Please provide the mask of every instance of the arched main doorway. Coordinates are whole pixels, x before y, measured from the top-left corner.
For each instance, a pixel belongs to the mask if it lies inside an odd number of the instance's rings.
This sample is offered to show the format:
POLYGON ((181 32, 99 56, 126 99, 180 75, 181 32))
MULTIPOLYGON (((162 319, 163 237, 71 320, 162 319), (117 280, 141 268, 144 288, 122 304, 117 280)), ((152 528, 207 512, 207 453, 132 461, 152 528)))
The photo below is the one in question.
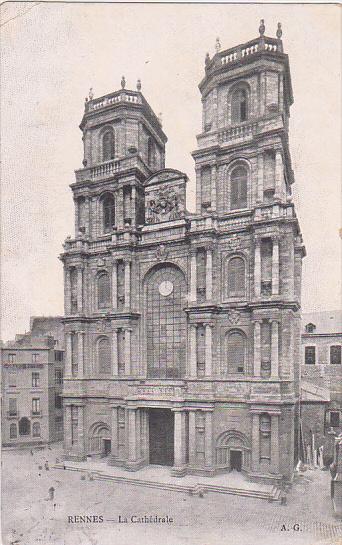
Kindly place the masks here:
POLYGON ((184 310, 187 288, 184 275, 179 268, 171 264, 160 264, 152 269, 146 278, 145 287, 145 315, 147 346, 147 376, 154 378, 178 378, 184 376, 186 367, 186 315, 184 310))

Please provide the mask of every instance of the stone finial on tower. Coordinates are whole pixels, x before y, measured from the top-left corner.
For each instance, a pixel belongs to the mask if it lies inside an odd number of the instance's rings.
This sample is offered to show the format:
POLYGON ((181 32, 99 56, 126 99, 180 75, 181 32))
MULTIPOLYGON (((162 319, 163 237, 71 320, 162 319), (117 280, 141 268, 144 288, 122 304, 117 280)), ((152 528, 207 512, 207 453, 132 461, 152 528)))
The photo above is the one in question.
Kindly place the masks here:
POLYGON ((162 126, 162 112, 159 112, 157 118, 158 116, 158 120, 161 126, 162 126))
POLYGON ((210 56, 208 52, 206 53, 205 62, 205 66, 207 66, 210 62, 210 56))
POLYGON ((126 83, 125 77, 123 76, 122 75, 121 84, 121 88, 124 89, 125 89, 126 83))
POLYGON ((93 100, 94 96, 93 88, 91 87, 89 91, 89 100, 93 100))
POLYGON ((279 41, 281 39, 282 35, 282 26, 280 22, 278 22, 277 27, 276 35, 279 41))
POLYGON ((136 84, 137 91, 138 91, 140 92, 142 87, 141 82, 141 81, 139 78, 137 81, 137 86, 136 84))
POLYGON ((217 54, 221 49, 221 45, 219 37, 217 37, 216 39, 215 48, 217 54))
POLYGON ((261 19, 260 21, 259 32, 260 36, 263 36, 265 32, 265 28, 264 19, 261 19))

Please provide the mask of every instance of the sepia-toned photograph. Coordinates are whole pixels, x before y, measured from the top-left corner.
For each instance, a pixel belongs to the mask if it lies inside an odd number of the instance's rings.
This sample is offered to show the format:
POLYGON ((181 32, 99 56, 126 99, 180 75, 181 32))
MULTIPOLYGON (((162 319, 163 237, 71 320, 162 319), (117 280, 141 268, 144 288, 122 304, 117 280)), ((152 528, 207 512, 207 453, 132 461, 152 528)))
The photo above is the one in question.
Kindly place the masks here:
POLYGON ((1 544, 8 545, 342 545, 341 98, 341 10, 339 4, 146 3, 6 2, 1 5, 1 342, 1 544))

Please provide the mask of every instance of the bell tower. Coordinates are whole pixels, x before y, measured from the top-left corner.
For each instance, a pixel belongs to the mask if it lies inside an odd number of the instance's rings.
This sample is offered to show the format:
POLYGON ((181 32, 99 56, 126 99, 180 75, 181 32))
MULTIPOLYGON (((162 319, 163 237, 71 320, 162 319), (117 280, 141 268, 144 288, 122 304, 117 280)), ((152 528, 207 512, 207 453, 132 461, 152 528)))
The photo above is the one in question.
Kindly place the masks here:
POLYGON ((136 91, 125 90, 126 82, 123 76, 120 90, 95 99, 92 89, 85 101, 85 109, 80 126, 84 148, 83 168, 76 170, 76 183, 72 184, 75 207, 75 237, 84 237, 93 239, 128 228, 133 229, 144 222, 144 204, 143 183, 152 173, 163 168, 165 163, 165 145, 167 138, 162 130, 160 122, 141 93, 141 83, 138 79, 136 91))
POLYGON ((244 44, 222 51, 219 38, 216 42, 216 53, 211 60, 208 53, 205 62, 205 75, 199 86, 202 97, 203 110, 202 132, 197 136, 198 148, 193 154, 195 161, 197 185, 197 213, 224 215, 238 211, 248 210, 273 203, 285 203, 290 198, 293 179, 288 144, 288 130, 289 110, 293 100, 288 57, 283 51, 281 26, 279 22, 275 38, 266 37, 264 21, 260 20, 259 37, 244 44), (231 166, 227 169, 221 166, 228 161, 231 166))

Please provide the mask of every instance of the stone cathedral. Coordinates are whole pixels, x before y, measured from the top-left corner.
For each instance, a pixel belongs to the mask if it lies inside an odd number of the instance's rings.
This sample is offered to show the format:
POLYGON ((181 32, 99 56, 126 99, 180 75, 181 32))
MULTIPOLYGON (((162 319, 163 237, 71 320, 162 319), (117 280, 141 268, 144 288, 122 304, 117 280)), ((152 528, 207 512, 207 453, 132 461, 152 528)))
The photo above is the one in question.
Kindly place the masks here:
POLYGON ((106 462, 133 471, 150 464, 169 466, 171 475, 199 474, 209 476, 233 470, 241 471, 251 480, 272 484, 291 477, 297 454, 299 405, 300 321, 301 264, 305 251, 292 199, 291 186, 294 181, 288 142, 290 107, 293 101, 288 55, 283 51, 281 24, 275 38, 267 37, 262 20, 258 38, 223 51, 217 39, 215 56, 206 56, 204 77, 199 85, 204 118, 193 156, 196 175, 196 212, 186 211, 187 174, 165 166, 165 137, 160 120, 143 96, 139 79, 136 90, 128 90, 123 77, 120 89, 99 98, 89 94, 80 126, 84 148, 83 167, 76 171, 76 181, 71 186, 75 207, 75 238, 66 238, 63 255, 65 290, 66 373, 64 391, 64 415, 65 459, 83 460, 100 456, 106 462))

